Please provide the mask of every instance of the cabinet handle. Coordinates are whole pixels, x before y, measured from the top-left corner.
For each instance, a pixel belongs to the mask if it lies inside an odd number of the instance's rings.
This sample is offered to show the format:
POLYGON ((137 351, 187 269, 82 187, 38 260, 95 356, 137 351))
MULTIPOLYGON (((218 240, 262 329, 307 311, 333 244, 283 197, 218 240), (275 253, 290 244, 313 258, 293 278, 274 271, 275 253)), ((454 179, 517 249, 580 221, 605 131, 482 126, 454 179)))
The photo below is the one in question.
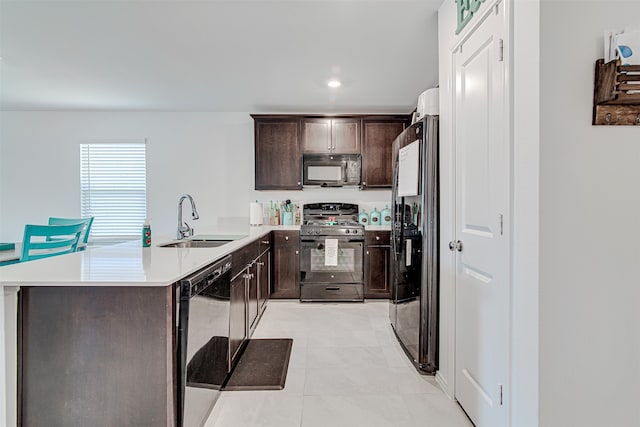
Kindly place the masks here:
POLYGON ((376 236, 376 240, 380 240, 380 237, 378 236, 376 236))
POLYGON ((285 236, 285 240, 289 241, 287 240, 289 240, 289 236, 285 236))
POLYGON ((255 263, 259 266, 263 266, 266 264, 263 262, 262 262, 255 263))
POLYGON ((261 241, 262 244, 270 244, 270 242, 268 241, 261 241))
POLYGON ((299 251, 297 250, 296 249, 295 254, 299 254, 299 251))
POLYGON ((297 182, 298 187, 300 184, 301 186, 301 182, 297 182))
POLYGON ((330 152, 332 149, 332 148, 333 147, 329 146, 327 147, 330 152))
POLYGON ((366 255, 368 256, 369 255, 369 251, 366 251, 366 255))

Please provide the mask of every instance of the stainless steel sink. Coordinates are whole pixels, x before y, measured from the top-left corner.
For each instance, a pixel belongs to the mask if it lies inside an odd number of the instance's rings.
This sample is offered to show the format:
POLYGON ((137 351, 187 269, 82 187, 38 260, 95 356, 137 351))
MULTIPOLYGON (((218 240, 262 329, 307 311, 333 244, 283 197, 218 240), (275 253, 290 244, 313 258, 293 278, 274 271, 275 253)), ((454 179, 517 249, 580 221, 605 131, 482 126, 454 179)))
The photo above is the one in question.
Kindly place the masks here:
POLYGON ((159 247, 164 247, 187 248, 207 248, 218 247, 228 243, 233 240, 183 240, 183 241, 167 243, 165 244, 159 245, 159 247))

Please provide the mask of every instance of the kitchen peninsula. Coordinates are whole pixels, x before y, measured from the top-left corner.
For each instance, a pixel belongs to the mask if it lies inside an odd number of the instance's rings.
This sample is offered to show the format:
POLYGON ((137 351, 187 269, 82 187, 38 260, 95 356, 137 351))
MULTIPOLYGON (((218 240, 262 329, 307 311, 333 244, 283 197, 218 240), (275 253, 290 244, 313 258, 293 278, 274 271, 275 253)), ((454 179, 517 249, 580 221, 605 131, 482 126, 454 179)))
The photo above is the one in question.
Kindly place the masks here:
POLYGON ((142 249, 139 241, 87 250, 82 252, 2 267, 0 271, 0 283, 5 291, 4 308, 8 313, 15 312, 16 294, 19 288, 21 293, 17 316, 2 316, 5 336, 7 411, 12 412, 17 405, 12 396, 17 396, 18 425, 65 425, 176 426, 176 290, 175 283, 221 258, 262 240, 274 230, 290 230, 298 227, 251 227, 246 236, 214 248, 175 248, 154 246, 142 249), (17 354, 19 371, 15 372, 17 354))

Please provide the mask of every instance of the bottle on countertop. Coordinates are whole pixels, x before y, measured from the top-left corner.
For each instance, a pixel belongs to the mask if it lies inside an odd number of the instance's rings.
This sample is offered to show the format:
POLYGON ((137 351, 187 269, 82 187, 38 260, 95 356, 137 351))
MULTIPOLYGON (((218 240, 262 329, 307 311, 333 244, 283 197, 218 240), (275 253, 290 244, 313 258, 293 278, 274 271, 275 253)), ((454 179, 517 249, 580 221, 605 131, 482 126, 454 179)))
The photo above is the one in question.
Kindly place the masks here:
POLYGON ((368 225, 369 223, 369 216, 366 212, 365 210, 362 210, 359 215, 359 223, 363 225, 368 225))
POLYGON ((373 225, 380 225, 380 213, 374 206, 374 210, 371 212, 370 217, 370 224, 373 225))
POLYGON ((381 212, 381 225, 391 225, 392 219, 391 211, 388 206, 387 204, 384 209, 381 212))
POLYGON ((151 228, 149 219, 145 219, 143 226, 142 233, 142 246, 145 247, 150 247, 151 245, 151 228))

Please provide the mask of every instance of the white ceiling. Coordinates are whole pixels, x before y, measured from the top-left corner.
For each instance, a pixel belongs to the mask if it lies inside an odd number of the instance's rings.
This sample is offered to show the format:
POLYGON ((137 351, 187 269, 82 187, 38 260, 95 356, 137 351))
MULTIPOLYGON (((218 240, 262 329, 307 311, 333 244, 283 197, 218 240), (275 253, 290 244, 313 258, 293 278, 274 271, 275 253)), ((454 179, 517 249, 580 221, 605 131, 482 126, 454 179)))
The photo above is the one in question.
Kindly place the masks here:
POLYGON ((437 9, 443 0, 273 1, 161 0, 57 1, 0 0, 0 109, 6 110, 178 111, 257 112, 358 112, 362 113, 393 112, 406 113, 414 110, 419 92, 437 84, 437 9), (344 84, 338 89, 329 89, 325 83, 331 78, 339 78, 344 84))

